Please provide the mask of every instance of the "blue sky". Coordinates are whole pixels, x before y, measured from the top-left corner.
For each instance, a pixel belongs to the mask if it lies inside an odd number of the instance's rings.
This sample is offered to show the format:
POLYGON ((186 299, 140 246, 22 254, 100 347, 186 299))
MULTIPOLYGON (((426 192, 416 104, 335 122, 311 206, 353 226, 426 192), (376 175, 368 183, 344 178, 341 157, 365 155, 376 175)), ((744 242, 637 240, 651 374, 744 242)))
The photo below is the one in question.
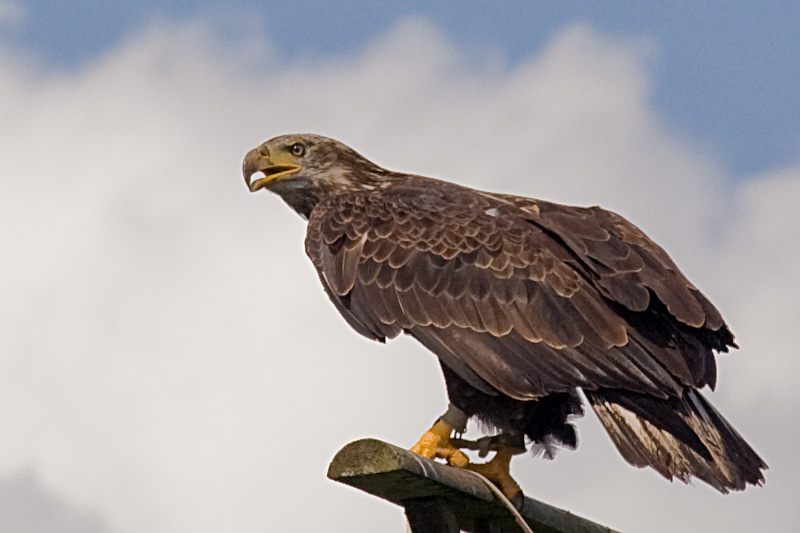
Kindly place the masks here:
POLYGON ((663 245, 688 277, 720 308, 742 349, 719 357, 719 385, 708 398, 769 463, 766 486, 724 496, 699 483, 688 487, 626 464, 591 412, 577 423, 581 446, 550 461, 521 457, 512 463, 513 474, 528 494, 623 531, 788 531, 800 522, 797 446, 800 435, 796 323, 800 313, 800 209, 800 166, 797 13, 789 3, 652 4, 595 2, 505 3, 502 9, 471 3, 371 2, 366 9, 315 3, 74 2, 0 2, 0 375, 0 436, 0 491, 0 530, 85 533, 403 530, 401 510, 325 479, 324 473, 335 451, 354 439, 373 436, 408 448, 447 406, 443 382, 435 357, 407 337, 378 346, 350 330, 327 299, 303 250, 304 222, 271 193, 249 194, 240 175, 243 155, 268 138, 288 132, 313 132, 337 138, 386 168, 443 178, 475 187, 618 211, 663 245))
POLYGON ((800 141, 800 43, 800 6, 794 1, 747 2, 630 2, 616 1, 532 2, 384 1, 343 3, 308 0, 289 2, 235 2, 179 1, 166 3, 146 0, 118 2, 90 1, 66 2, 44 1, 20 3, 25 14, 20 22, 5 28, 5 40, 53 68, 75 69, 102 56, 108 49, 158 20, 184 20, 198 17, 214 19, 220 33, 231 40, 240 40, 244 29, 261 33, 287 62, 353 54, 388 31, 403 17, 421 17, 433 24, 461 49, 480 55, 493 52, 511 65, 535 55, 564 26, 583 22, 609 35, 653 41, 655 49, 648 63, 653 83, 652 104, 671 128, 724 160, 734 178, 741 178, 777 166, 796 162, 800 141), (243 12, 257 19, 256 25, 242 24, 243 12))

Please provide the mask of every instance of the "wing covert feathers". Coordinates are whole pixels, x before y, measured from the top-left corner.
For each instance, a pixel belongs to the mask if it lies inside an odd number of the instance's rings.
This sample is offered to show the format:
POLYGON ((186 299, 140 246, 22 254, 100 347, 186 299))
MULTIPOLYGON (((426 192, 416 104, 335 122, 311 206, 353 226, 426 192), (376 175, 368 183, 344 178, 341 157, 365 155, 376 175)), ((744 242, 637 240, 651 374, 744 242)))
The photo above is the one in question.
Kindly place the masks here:
POLYGON ((512 196, 493 195, 426 178, 409 176, 378 192, 339 194, 318 205, 310 218, 305 248, 337 306, 360 333, 379 339, 405 331, 426 343, 443 359, 458 353, 460 367, 469 369, 497 391, 525 400, 573 388, 622 388, 663 397, 680 395, 684 387, 713 383, 714 363, 710 347, 726 349, 728 331, 716 309, 686 280, 664 251, 623 218, 599 208, 575 208, 512 196))

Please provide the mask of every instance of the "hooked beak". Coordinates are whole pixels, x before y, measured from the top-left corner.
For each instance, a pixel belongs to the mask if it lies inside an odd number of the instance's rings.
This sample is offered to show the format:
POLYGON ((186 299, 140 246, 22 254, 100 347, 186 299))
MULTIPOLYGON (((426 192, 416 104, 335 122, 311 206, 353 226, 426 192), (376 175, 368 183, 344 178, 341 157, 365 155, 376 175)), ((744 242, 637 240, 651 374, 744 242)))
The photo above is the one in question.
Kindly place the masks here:
POLYGON ((245 156, 242 168, 245 181, 250 191, 254 192, 285 176, 292 174, 300 170, 302 166, 291 164, 283 164, 279 161, 273 161, 266 147, 262 146, 249 151, 245 156), (258 174, 263 175, 253 180, 253 176, 258 174))

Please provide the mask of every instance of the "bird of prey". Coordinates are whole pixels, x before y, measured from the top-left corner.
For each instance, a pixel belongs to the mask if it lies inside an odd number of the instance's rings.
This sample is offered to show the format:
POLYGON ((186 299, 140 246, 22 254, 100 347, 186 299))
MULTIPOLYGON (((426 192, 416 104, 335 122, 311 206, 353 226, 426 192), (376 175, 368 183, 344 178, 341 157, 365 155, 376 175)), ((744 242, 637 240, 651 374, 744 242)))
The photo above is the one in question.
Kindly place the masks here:
POLYGON ((666 252, 624 217, 599 207, 575 207, 524 197, 482 191, 431 178, 385 170, 336 140, 312 134, 292 134, 275 137, 247 153, 242 167, 250 192, 265 188, 277 194, 308 222, 305 249, 329 298, 348 323, 362 336, 382 342, 405 332, 438 356, 451 404, 411 450, 427 458, 443 458, 453 466, 470 468, 491 478, 509 498, 520 498, 520 489, 509 473, 509 459, 529 446, 551 458, 557 446, 576 447, 577 439, 572 420, 583 414, 581 390, 624 459, 636 467, 651 467, 668 479, 700 479, 724 493, 763 483, 766 464, 699 391, 716 383, 715 354, 736 346, 733 335, 717 309, 681 272, 666 252), (453 435, 464 432, 466 421, 473 417, 494 431, 486 446, 497 453, 487 463, 471 464, 453 435))

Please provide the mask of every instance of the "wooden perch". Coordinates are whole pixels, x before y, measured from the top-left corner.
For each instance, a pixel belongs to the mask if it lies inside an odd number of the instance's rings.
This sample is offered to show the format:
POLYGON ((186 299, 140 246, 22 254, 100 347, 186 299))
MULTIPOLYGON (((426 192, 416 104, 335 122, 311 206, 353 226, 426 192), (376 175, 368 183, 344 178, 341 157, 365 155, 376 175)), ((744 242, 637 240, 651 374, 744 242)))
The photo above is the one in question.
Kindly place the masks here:
MULTIPOLYGON (((409 451, 375 439, 364 439, 348 444, 336 454, 328 469, 329 478, 355 487, 404 507, 413 533, 455 533, 462 531, 473 533, 516 533, 521 530, 511 513, 490 488, 478 477, 469 472, 424 459, 409 451)), ((534 499, 526 497, 520 512, 534 533, 618 533, 611 529, 534 499)))

